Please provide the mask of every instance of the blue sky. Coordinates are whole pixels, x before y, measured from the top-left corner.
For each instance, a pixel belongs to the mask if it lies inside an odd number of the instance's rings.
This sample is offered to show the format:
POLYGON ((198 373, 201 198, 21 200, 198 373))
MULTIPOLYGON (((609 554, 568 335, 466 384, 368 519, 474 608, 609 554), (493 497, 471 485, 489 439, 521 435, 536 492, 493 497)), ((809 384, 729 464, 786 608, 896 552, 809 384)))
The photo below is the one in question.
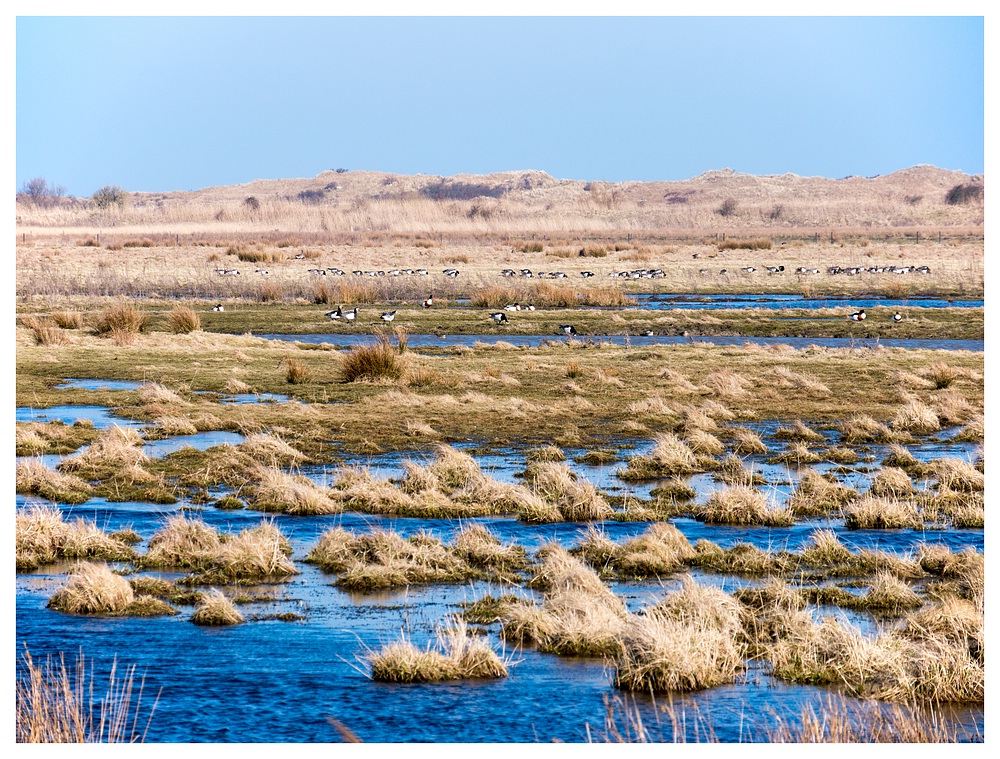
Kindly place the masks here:
POLYGON ((679 180, 724 167, 747 173, 837 177, 884 174, 921 163, 972 173, 984 173, 984 21, 980 17, 400 17, 33 17, 26 8, 16 20, 16 184, 39 176, 79 197, 112 183, 131 191, 191 190, 268 178, 308 177, 336 168, 437 175, 539 169, 559 178, 590 180, 679 180))

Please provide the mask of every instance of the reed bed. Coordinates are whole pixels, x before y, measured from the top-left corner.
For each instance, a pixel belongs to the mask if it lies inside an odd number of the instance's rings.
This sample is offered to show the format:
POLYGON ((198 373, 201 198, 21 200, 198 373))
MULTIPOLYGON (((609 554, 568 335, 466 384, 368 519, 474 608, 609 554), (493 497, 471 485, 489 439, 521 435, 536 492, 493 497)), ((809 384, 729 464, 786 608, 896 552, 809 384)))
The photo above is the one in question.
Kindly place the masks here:
POLYGON ((95 681, 92 662, 89 674, 85 656, 80 652, 73 667, 68 666, 63 655, 59 655, 58 662, 51 656, 37 663, 25 648, 19 663, 16 684, 15 734, 17 743, 140 743, 144 741, 156 709, 158 696, 149 707, 143 705, 144 678, 140 679, 136 690, 135 666, 128 667, 120 674, 116 661, 112 664, 108 678, 108 686, 102 697, 95 700, 95 681))

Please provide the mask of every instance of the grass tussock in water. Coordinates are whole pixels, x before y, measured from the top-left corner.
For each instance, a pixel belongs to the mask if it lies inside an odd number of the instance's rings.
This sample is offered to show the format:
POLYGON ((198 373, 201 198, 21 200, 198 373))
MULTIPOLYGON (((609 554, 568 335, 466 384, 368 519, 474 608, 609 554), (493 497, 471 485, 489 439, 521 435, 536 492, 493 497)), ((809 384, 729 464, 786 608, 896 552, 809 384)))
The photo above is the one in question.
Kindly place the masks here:
POLYGON ((883 467, 871 481, 870 492, 873 496, 892 498, 902 498, 911 495, 915 492, 915 488, 908 474, 902 469, 894 467, 883 467))
POLYGON ((937 480, 940 488, 946 488, 953 491, 964 492, 983 492, 985 484, 985 475, 972 464, 957 458, 941 458, 930 463, 930 469, 937 480))
POLYGON ((36 505, 18 511, 16 517, 16 564, 19 571, 31 569, 61 560, 72 559, 101 559, 107 561, 130 561, 136 556, 135 551, 125 542, 109 535, 92 523, 80 518, 67 523, 57 507, 36 505))
POLYGON ((649 456, 635 456, 628 460, 626 468, 618 471, 616 476, 626 481, 642 481, 654 479, 664 479, 691 474, 702 470, 695 453, 685 442, 672 433, 662 433, 655 437, 653 450, 649 456))
POLYGON ((899 430, 911 433, 924 435, 936 432, 940 429, 940 422, 938 416, 933 409, 912 396, 899 408, 892 422, 892 429, 899 430))
POLYGON ((62 460, 58 466, 60 471, 78 475, 89 480, 104 480, 132 484, 150 483, 155 478, 142 466, 149 462, 149 458, 143 449, 144 441, 140 433, 133 429, 115 425, 102 431, 85 452, 62 460))
POLYGON ((884 444, 897 442, 897 436, 884 424, 866 415, 857 415, 841 422, 840 429, 843 441, 850 444, 873 443, 884 444))
POLYGON ((767 484, 764 476, 747 468, 743 460, 735 454, 730 454, 722 460, 719 470, 713 474, 713 479, 735 486, 753 487, 767 484))
POLYGON ((902 703, 982 702, 986 683, 984 669, 970 654, 966 645, 954 643, 945 636, 929 636, 916 640, 893 629, 870 638, 851 625, 827 618, 819 624, 800 614, 788 620, 784 634, 768 647, 767 657, 777 677, 793 683, 840 684, 850 695, 902 703))
POLYGON ((282 513, 301 516, 333 514, 343 512, 343 505, 329 495, 327 491, 305 476, 290 474, 271 466, 259 466, 250 474, 248 482, 241 492, 246 499, 249 507, 260 511, 282 513))
POLYGON ((837 511, 845 504, 858 497, 858 492, 838 482, 830 475, 825 475, 811 468, 801 476, 787 503, 789 510, 797 517, 823 516, 837 511))
POLYGON ((600 572, 612 572, 621 577, 636 578, 665 575, 677 571, 695 556, 694 548, 685 536, 673 524, 659 523, 650 526, 644 533, 621 544, 613 542, 602 532, 591 526, 585 534, 583 541, 571 552, 583 558, 600 572))
POLYGON ((775 432, 774 437, 778 440, 800 442, 808 443, 813 442, 823 442, 825 439, 822 434, 810 428, 800 420, 797 420, 789 426, 779 427, 775 432))
POLYGON ((227 596, 217 589, 211 589, 202 595, 191 618, 194 624, 206 626, 228 626, 242 623, 244 619, 242 615, 227 596))
POLYGON ((557 509, 563 521, 590 521, 610 518, 613 513, 612 508, 594 486, 571 471, 568 465, 562 462, 540 462, 529 465, 524 477, 530 482, 534 492, 546 502, 557 509))
POLYGON ((129 606, 136 598, 131 586, 125 578, 112 572, 108 565, 84 562, 74 566, 70 573, 67 583, 50 598, 48 607, 58 611, 74 614, 89 614, 111 616, 120 616, 125 614, 129 606))
POLYGON ((757 433, 748 428, 742 427, 735 427, 726 431, 732 437, 731 448, 732 452, 738 455, 764 454, 768 452, 768 448, 757 433))
POLYGON ((850 529, 899 529, 906 528, 917 529, 923 526, 924 521, 917 508, 911 501, 865 495, 844 507, 845 524, 850 529))
POLYGON ((92 488, 86 481, 72 474, 67 474, 51 469, 37 459, 28 459, 17 464, 15 471, 15 485, 17 493, 37 496, 53 502, 73 504, 82 504, 92 496, 92 488))
POLYGON ((786 508, 780 509, 769 503, 765 495, 750 487, 744 486, 733 486, 726 489, 713 492, 705 504, 695 511, 697 518, 709 524, 762 525, 775 527, 789 526, 795 522, 793 514, 786 508))
POLYGON ((686 577, 683 587, 641 615, 632 615, 620 641, 620 648, 614 658, 614 683, 619 689, 655 693, 696 691, 731 682, 743 668, 744 647, 741 641, 741 606, 735 599, 718 589, 700 585, 686 577))
POLYGON ((392 683, 437 682, 470 679, 500 678, 508 676, 511 662, 493 650, 486 641, 473 637, 462 619, 456 619, 437 632, 437 648, 428 644, 426 648, 420 649, 404 637, 402 640, 384 646, 376 651, 368 651, 364 658, 371 669, 372 680, 392 683))

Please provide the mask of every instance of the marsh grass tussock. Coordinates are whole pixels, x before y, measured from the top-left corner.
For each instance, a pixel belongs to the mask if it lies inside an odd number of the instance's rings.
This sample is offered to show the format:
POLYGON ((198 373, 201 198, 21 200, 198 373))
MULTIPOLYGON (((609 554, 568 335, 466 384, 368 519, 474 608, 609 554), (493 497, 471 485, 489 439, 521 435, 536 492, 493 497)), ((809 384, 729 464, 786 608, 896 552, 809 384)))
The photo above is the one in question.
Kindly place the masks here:
POLYGON ((362 381, 399 381, 406 371, 406 363, 402 355, 405 347, 401 350, 399 345, 393 346, 386 334, 377 334, 375 343, 356 346, 342 356, 340 367, 340 380, 346 383, 362 381))
POLYGON ((244 618, 229 598, 218 589, 212 588, 202 595, 190 620, 195 624, 205 626, 226 626, 239 624, 243 622, 244 618))
POLYGON ((51 501, 72 504, 82 504, 92 496, 92 488, 86 481, 72 474, 68 474, 48 468, 41 460, 32 458, 17 463, 15 471, 15 485, 17 493, 37 496, 51 501))
POLYGON ((423 649, 417 647, 404 636, 399 641, 382 646, 379 650, 367 650, 363 659, 371 667, 371 678, 377 681, 397 683, 429 683, 468 679, 490 679, 508 676, 511 661, 494 651, 487 642, 470 634, 464 621, 459 618, 451 621, 437 631, 436 648, 430 643, 423 649))
POLYGON ((917 508, 911 501, 865 495, 844 507, 845 524, 850 529, 897 529, 906 528, 917 529, 923 526, 924 521, 917 508))
POLYGON ((669 595, 642 615, 632 615, 621 637, 621 645, 614 658, 614 683, 619 689, 655 693, 696 691, 733 681, 743 667, 744 646, 741 642, 741 606, 735 599, 718 589, 700 585, 686 577, 682 588, 669 595))
POLYGON ((305 476, 288 473, 273 466, 258 466, 250 474, 247 482, 241 491, 250 508, 266 512, 278 512, 293 515, 319 515, 339 513, 343 510, 343 505, 324 489, 305 476))
POLYGON ((938 482, 939 488, 945 488, 953 491, 964 492, 980 492, 984 490, 985 482, 985 475, 969 462, 956 458, 942 458, 932 461, 929 466, 938 482))
POLYGON ((18 511, 16 515, 16 562, 18 570, 28 569, 66 559, 101 559, 107 561, 129 561, 135 558, 135 552, 127 543, 100 530, 94 523, 78 518, 70 522, 65 521, 59 509, 52 506, 35 505, 18 511))
POLYGON ((71 570, 67 583, 62 587, 49 599, 48 607, 58 611, 74 614, 89 614, 111 616, 120 616, 125 614, 129 606, 136 598, 131 586, 125 578, 114 573, 107 564, 83 562, 75 565, 71 570))
POLYGON ((146 330, 150 322, 150 317, 131 301, 122 300, 100 312, 94 327, 99 334, 112 336, 135 335, 146 330))
POLYGON ((757 433, 750 429, 745 427, 734 427, 726 430, 726 434, 732 438, 731 449, 733 453, 741 455, 764 454, 768 452, 768 448, 757 433))
POLYGON ((915 493, 915 488, 908 474, 902 469, 894 467, 882 467, 872 479, 869 491, 874 496, 893 498, 903 498, 915 493))
POLYGON ((640 481, 654 479, 662 479, 695 473, 702 470, 696 455, 684 441, 672 433, 659 433, 654 439, 654 447, 649 456, 636 456, 629 459, 625 469, 618 470, 616 474, 621 479, 628 481, 640 481))
POLYGON ((612 508, 592 484, 577 475, 564 462, 539 462, 530 464, 525 478, 531 483, 533 491, 545 501, 558 509, 564 520, 571 521, 586 521, 609 518, 612 514, 612 508))
POLYGON ((298 358, 290 356, 285 356, 279 365, 284 369, 286 383, 296 385, 309 383, 312 379, 312 373, 308 365, 302 360, 298 358))
POLYGON ((717 524, 789 526, 795 522, 793 514, 786 508, 777 508, 775 504, 769 503, 765 495, 751 487, 740 485, 714 491, 703 506, 696 510, 696 516, 706 523, 717 524))
POLYGON ((940 423, 938 416, 933 409, 915 398, 908 398, 898 410, 892 422, 893 429, 924 435, 939 431, 940 423))
POLYGON ((820 516, 834 512, 858 496, 856 491, 836 481, 832 475, 825 475, 812 468, 802 474, 788 500, 787 505, 793 514, 798 517, 820 516))
POLYGON ((897 436, 884 424, 867 415, 856 415, 840 422, 840 430, 844 442, 853 444, 864 443, 890 443, 897 442, 897 436))
POLYGON ((50 314, 52 319, 60 329, 73 330, 79 330, 83 329, 84 323, 82 315, 79 311, 55 311, 50 314))
POLYGON ((185 306, 178 306, 171 310, 167 317, 167 325, 170 331, 176 334, 187 334, 197 331, 201 329, 201 323, 200 318, 196 312, 190 308, 185 306))
POLYGON ((778 427, 774 435, 775 439, 780 440, 809 443, 810 442, 823 442, 825 439, 822 434, 808 427, 801 420, 797 420, 789 426, 778 427))

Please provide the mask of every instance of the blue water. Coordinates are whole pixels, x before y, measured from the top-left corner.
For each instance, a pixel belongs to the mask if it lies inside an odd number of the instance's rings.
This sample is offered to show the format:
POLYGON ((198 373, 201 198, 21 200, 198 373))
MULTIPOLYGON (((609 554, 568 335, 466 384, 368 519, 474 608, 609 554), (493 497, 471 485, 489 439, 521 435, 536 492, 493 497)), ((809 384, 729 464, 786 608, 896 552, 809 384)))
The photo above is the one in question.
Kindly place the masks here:
MULTIPOLYGON (((593 337, 581 336, 572 339, 639 347, 656 345, 705 344, 725 346, 760 345, 786 345, 798 349, 814 346, 833 348, 875 349, 879 347, 939 350, 961 350, 983 352, 985 340, 868 338, 826 338, 707 336, 688 337, 675 335, 647 336, 602 335, 593 337)), ((558 344, 568 341, 564 336, 469 334, 441 336, 430 334, 408 334, 407 339, 410 349, 430 347, 473 346, 477 343, 488 345, 503 342, 519 347, 534 347, 550 342, 558 344)), ((365 334, 261 334, 256 336, 271 340, 315 344, 328 344, 345 348, 372 343, 375 338, 365 334)))
POLYGON ((101 430, 114 426, 141 428, 145 423, 117 416, 108 407, 102 406, 76 405, 62 405, 43 408, 36 408, 28 406, 16 408, 16 422, 40 422, 45 423, 58 421, 71 426, 76 420, 86 420, 92 422, 96 430, 101 430))
POLYGON ((145 383, 141 381, 97 379, 83 378, 68 378, 61 381, 56 387, 64 389, 106 390, 111 391, 130 391, 140 389, 145 383))
POLYGON ((984 306, 984 299, 911 298, 863 297, 844 298, 840 297, 821 298, 792 294, 717 294, 707 295, 678 293, 670 294, 653 293, 632 295, 637 307, 652 309, 678 308, 683 309, 724 309, 747 308, 786 309, 864 308, 869 309, 881 307, 897 309, 916 308, 975 308, 984 306))
MULTIPOLYGON (((503 651, 511 660, 511 676, 500 680, 410 685, 377 684, 369 679, 365 654, 404 635, 420 647, 433 640, 435 631, 466 602, 507 592, 533 599, 531 590, 482 582, 410 588, 369 594, 350 593, 333 586, 335 578, 302 561, 324 532, 336 525, 359 533, 388 528, 407 536, 423 531, 448 542, 472 520, 399 518, 353 513, 316 517, 268 516, 252 510, 228 511, 185 503, 162 505, 95 498, 79 506, 59 506, 67 518, 85 517, 106 531, 130 528, 141 534, 140 553, 170 516, 185 512, 229 534, 271 520, 289 539, 299 573, 287 582, 246 589, 272 598, 240 606, 247 623, 217 630, 191 624, 191 606, 172 618, 114 619, 66 615, 46 608, 47 599, 65 582, 67 565, 16 575, 16 655, 26 646, 36 661, 62 652, 71 660, 81 650, 93 664, 98 689, 116 656, 119 668, 132 665, 145 681, 141 727, 157 692, 160 700, 149 724, 148 742, 319 743, 343 739, 329 719, 337 720, 365 742, 508 743, 586 741, 603 731, 606 699, 622 696, 610 682, 611 672, 600 659, 558 657, 529 648, 503 651), (252 617, 289 612, 302 615, 302 621, 285 622, 252 617)), ((760 739, 778 716, 793 722, 806 705, 822 714, 831 689, 783 684, 752 661, 746 674, 732 684, 672 700, 696 724, 696 714, 720 742, 760 739)), ((984 551, 984 530, 848 530, 840 519, 806 521, 787 528, 715 526, 680 517, 672 521, 692 543, 703 538, 727 548, 741 542, 772 550, 801 551, 816 529, 832 529, 851 550, 871 548, 908 556, 925 542, 984 551)), ((531 553, 552 541, 571 549, 583 540, 587 524, 528 525, 506 515, 477 519, 504 542, 515 542, 531 553)), ((572 470, 602 488, 645 494, 653 484, 623 484, 613 474, 631 456, 647 452, 652 442, 641 438, 620 452, 621 462, 593 468, 570 460, 582 451, 565 449, 572 470)), ((633 611, 652 604, 677 585, 679 576, 609 584, 633 611)), ((485 473, 511 483, 525 466, 524 450, 500 449, 474 456, 485 473)), ((801 472, 747 456, 746 466, 765 473, 776 501, 784 499, 801 472)), ((970 457, 976 446, 948 441, 948 431, 907 447, 921 458, 948 456, 970 457)), ((400 477, 405 458, 425 465, 431 456, 398 454, 350 458, 345 463, 366 465, 381 477, 400 477)), ((671 741, 669 721, 659 713, 657 701, 639 695, 635 705, 654 737, 671 741)), ((621 542, 647 531, 649 523, 595 523, 610 539, 621 542)), ((953 709, 950 717, 975 735, 983 732, 983 706, 953 709)), ((882 624, 870 616, 823 607, 813 613, 839 616, 873 635, 882 624)), ((757 580, 694 572, 698 580, 731 590, 757 580)), ((335 467, 316 467, 302 470, 327 485, 333 481, 335 467)), ((199 433, 199 444, 234 442, 233 433, 199 433)), ((782 447, 771 438, 775 424, 751 425, 775 452, 782 447)), ((716 485, 709 474, 692 477, 702 499, 716 485)), ((191 444, 184 436, 157 442, 164 447, 191 444)), ((502 647, 494 625, 486 638, 497 651, 502 647)), ((16 496, 18 510, 37 502, 35 498, 16 496)), ((873 445, 870 452, 877 462, 885 450, 873 445)), ((860 472, 852 485, 862 487, 868 478, 860 472)))

